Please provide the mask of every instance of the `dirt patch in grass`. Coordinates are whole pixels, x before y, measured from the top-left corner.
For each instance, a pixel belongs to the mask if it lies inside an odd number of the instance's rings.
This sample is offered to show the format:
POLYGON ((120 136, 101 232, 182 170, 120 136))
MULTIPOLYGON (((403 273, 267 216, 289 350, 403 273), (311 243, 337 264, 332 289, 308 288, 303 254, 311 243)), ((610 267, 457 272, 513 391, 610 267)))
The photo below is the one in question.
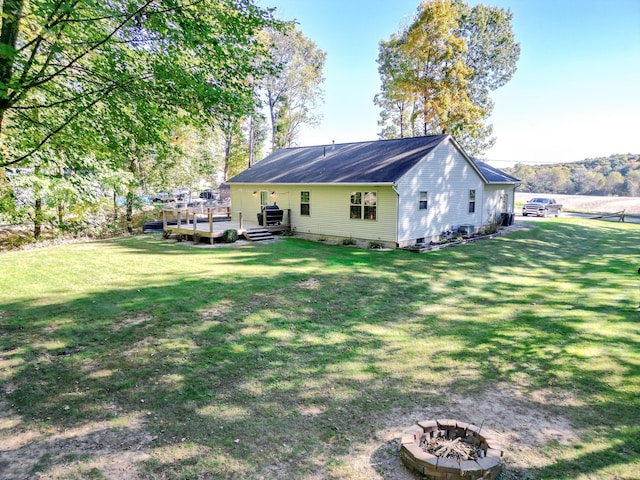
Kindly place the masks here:
POLYGON ((153 319, 152 315, 144 313, 136 315, 125 317, 123 319, 120 323, 112 325, 111 330, 115 332, 122 330, 129 327, 141 325, 148 322, 153 319))
MULTIPOLYGON (((568 446, 578 441, 578 435, 566 418, 550 412, 530 397, 526 397, 520 392, 504 387, 498 387, 478 396, 466 397, 451 396, 449 407, 427 407, 410 413, 398 412, 391 414, 388 419, 389 428, 375 433, 370 441, 362 446, 355 456, 352 466, 360 471, 363 476, 353 478, 377 478, 385 480, 409 480, 417 478, 399 461, 400 439, 403 430, 419 421, 440 418, 452 418, 470 422, 482 427, 483 431, 493 434, 503 446, 505 469, 503 475, 503 479, 514 479, 527 478, 526 469, 545 466, 551 460, 539 454, 539 448, 552 441, 568 446)), ((548 400, 554 395, 550 392, 539 392, 548 400)), ((564 402, 568 399, 555 399, 564 402)))
MULTIPOLYGON (((369 439, 354 439, 348 456, 338 460, 340 465, 331 472, 331 477, 321 471, 301 477, 308 480, 329 478, 397 480, 411 480, 417 478, 403 466, 399 458, 400 438, 404 430, 418 421, 436 418, 455 418, 482 426, 483 430, 496 436, 504 447, 505 479, 526 479, 526 469, 542 467, 551 460, 539 454, 539 448, 552 440, 566 446, 578 441, 578 435, 567 419, 548 410, 541 401, 557 405, 572 404, 572 399, 555 397, 552 391, 542 391, 527 396, 508 387, 497 387, 480 395, 469 397, 450 395, 449 406, 428 406, 412 411, 391 411, 384 420, 385 428, 372 432, 369 439)), ((16 480, 28 478, 51 479, 82 478, 100 478, 134 480, 144 478, 140 463, 153 457, 164 463, 181 462, 179 445, 159 447, 153 447, 154 438, 145 428, 146 418, 131 416, 107 422, 93 422, 77 428, 60 431, 23 431, 20 427, 20 418, 6 402, 0 402, 0 466, 4 480, 16 480)), ((296 478, 295 464, 285 462, 265 467, 268 471, 256 472, 256 478, 296 478)), ((305 412, 313 416, 317 412, 305 412)))
POLYGON ((6 402, 0 401, 0 468, 3 480, 83 478, 100 478, 132 480, 140 478, 139 463, 149 458, 149 448, 153 438, 145 429, 143 420, 135 417, 109 422, 93 422, 77 428, 57 431, 51 430, 37 431, 21 429, 19 416, 15 414, 6 402))

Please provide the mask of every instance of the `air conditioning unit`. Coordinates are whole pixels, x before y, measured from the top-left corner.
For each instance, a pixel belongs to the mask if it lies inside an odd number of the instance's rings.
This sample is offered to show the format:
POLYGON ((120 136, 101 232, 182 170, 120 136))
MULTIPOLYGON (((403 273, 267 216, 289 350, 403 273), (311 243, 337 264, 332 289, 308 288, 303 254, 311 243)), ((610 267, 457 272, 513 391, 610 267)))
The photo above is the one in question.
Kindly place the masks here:
POLYGON ((465 225, 461 225, 458 227, 458 231, 460 235, 464 237, 468 237, 474 234, 475 233, 475 229, 474 225, 466 224, 465 225))

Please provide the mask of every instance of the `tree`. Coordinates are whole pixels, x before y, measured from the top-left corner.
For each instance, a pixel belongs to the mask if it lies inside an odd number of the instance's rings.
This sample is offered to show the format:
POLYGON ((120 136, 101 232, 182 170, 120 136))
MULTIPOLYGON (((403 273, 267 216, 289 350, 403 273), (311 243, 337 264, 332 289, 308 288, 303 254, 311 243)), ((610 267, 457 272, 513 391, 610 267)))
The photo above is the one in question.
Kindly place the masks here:
POLYGON ((142 185, 143 162, 160 162, 174 146, 171 128, 182 123, 207 122, 211 112, 232 110, 254 96, 253 85, 247 79, 259 79, 273 69, 266 49, 256 36, 266 28, 278 29, 281 24, 272 18, 270 11, 256 7, 252 0, 132 0, 127 2, 75 0, 5 0, 2 4, 2 27, 0 33, 0 167, 30 166, 48 174, 58 168, 84 173, 94 169, 93 158, 116 171, 129 173, 142 185))
POLYGON ((304 124, 316 125, 319 119, 312 111, 322 94, 321 85, 324 80, 322 76, 326 55, 315 43, 303 35, 292 23, 283 31, 265 29, 262 42, 270 46, 272 60, 278 67, 277 71, 265 77, 260 85, 264 94, 266 106, 268 110, 271 130, 271 151, 294 144, 300 127, 304 124))
POLYGON ((401 88, 397 81, 409 67, 406 57, 402 54, 401 49, 404 40, 393 34, 390 39, 379 43, 378 70, 381 80, 381 93, 374 96, 374 103, 382 109, 381 119, 378 123, 382 128, 381 137, 386 138, 401 138, 414 135, 415 117, 413 113, 415 105, 408 92, 401 88))
POLYGON ((625 195, 630 196, 640 196, 640 170, 634 170, 629 172, 625 178, 624 189, 625 195))
POLYGON ((401 47, 401 51, 411 62, 411 66, 400 79, 400 88, 408 92, 421 104, 421 108, 414 114, 422 116, 423 135, 433 132, 441 133, 447 131, 455 135, 464 124, 471 128, 483 112, 471 102, 467 85, 473 71, 463 63, 462 56, 467 52, 464 40, 456 35, 458 11, 449 0, 422 3, 416 19, 406 32, 406 40, 401 47))
POLYGON ((604 195, 625 195, 625 190, 624 186, 625 180, 621 173, 617 171, 613 171, 606 176, 603 191, 604 195))
POLYGON ((490 96, 491 92, 505 85, 515 73, 518 60, 520 56, 520 45, 516 42, 511 26, 513 15, 511 11, 479 4, 471 7, 460 0, 456 0, 455 4, 460 14, 459 26, 457 34, 465 40, 467 48, 465 62, 473 71, 469 83, 469 94, 473 103, 481 108, 484 113, 482 122, 477 125, 475 132, 462 131, 457 138, 472 154, 480 154, 495 145, 495 139, 491 137, 493 129, 488 121, 494 106, 490 96))
POLYGON ((409 125, 420 115, 422 124, 421 135, 446 132, 453 134, 471 155, 478 155, 493 145, 492 130, 488 120, 493 107, 489 93, 507 82, 514 73, 520 50, 511 31, 511 13, 502 9, 480 5, 470 8, 460 0, 433 0, 422 2, 414 21, 399 34, 395 34, 387 41, 381 42, 378 61, 382 87, 374 102, 383 109, 381 114, 382 138, 388 138, 396 134, 404 135, 406 107, 413 108, 409 125))
MULTIPOLYGON (((230 106, 252 94, 252 87, 244 80, 249 76, 259 78, 272 67, 268 61, 255 62, 257 57, 266 57, 267 51, 256 39, 257 33, 268 26, 275 28, 280 24, 272 19, 270 13, 253 5, 252 0, 201 0, 196 2, 161 0, 148 0, 91 2, 79 0, 43 0, 26 5, 24 0, 4 1, 0 53, 0 123, 3 145, 0 167, 18 164, 29 158, 37 157, 42 148, 54 138, 81 128, 82 122, 101 102, 124 91, 128 97, 138 91, 145 103, 154 102, 170 109, 181 109, 195 115, 221 105, 230 106), (29 130, 29 136, 20 134, 29 130)), ((85 142, 70 145, 70 149, 87 147, 86 135, 75 135, 85 142)))

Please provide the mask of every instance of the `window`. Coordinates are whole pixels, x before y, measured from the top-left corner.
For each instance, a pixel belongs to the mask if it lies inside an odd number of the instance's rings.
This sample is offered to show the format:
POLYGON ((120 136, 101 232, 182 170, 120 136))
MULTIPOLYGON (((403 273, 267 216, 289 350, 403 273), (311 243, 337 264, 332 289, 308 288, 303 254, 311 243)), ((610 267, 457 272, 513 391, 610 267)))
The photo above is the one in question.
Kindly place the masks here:
POLYGON ((420 210, 424 210, 428 209, 428 192, 426 191, 420 191, 419 194, 419 208, 420 210))
POLYGON ((369 220, 376 220, 377 196, 375 192, 365 192, 364 215, 364 219, 369 220))
POLYGON ((469 189, 469 210, 468 208, 469 213, 475 213, 475 207, 476 191, 475 189, 471 189, 470 191, 469 189))
POLYGON ((355 219, 376 220, 377 216, 377 192, 351 192, 350 197, 350 218, 355 219))
POLYGON ((510 210, 509 207, 509 198, 507 193, 506 193, 502 195, 502 210, 503 212, 507 212, 510 210))
POLYGON ((362 192, 351 192, 350 197, 351 195, 350 208, 350 219, 360 219, 362 216, 361 212, 362 208, 362 192))
POLYGON ((268 199, 268 192, 266 191, 261 191, 260 194, 260 200, 261 210, 269 204, 268 199))
POLYGON ((300 194, 300 215, 303 216, 309 216, 310 214, 310 192, 306 191, 302 191, 300 194))

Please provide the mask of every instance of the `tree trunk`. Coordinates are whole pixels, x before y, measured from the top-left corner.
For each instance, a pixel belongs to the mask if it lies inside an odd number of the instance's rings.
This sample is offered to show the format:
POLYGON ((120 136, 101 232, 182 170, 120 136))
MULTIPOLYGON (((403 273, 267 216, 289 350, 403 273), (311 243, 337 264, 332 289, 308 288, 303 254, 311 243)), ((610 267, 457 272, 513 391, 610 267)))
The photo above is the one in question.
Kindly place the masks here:
MULTIPOLYGON (((134 197, 134 188, 131 184, 128 189, 126 200, 126 228, 128 233, 133 233, 133 219, 134 197)), ((136 172, 136 160, 137 159, 133 158, 130 163, 129 168, 134 177, 137 177, 136 172)))
POLYGON ((2 7, 2 28, 0 32, 0 47, 4 50, 0 56, 0 130, 1 130, 5 112, 9 109, 10 103, 8 96, 8 91, 11 81, 13 73, 15 47, 19 29, 19 25, 25 0, 4 0, 2 7))
POLYGON ((38 240, 41 234, 42 218, 42 199, 38 197, 35 201, 34 227, 34 240, 38 240))
MULTIPOLYGON (((64 200, 61 199, 58 206, 57 211, 58 209, 58 227, 62 226, 64 220, 65 204, 64 200)), ((59 174, 61 179, 65 178, 64 177, 64 170, 61 165, 59 168, 59 174)))
POLYGON ((269 109, 271 124, 271 153, 274 153, 276 149, 276 137, 277 129, 276 124, 277 122, 275 108, 275 103, 272 97, 271 92, 268 92, 268 99, 269 109))
POLYGON ((225 139, 225 149, 223 177, 224 181, 226 182, 228 178, 229 165, 230 161, 230 154, 231 146, 233 139, 232 127, 229 127, 229 131, 225 139))
MULTIPOLYGON (((36 196, 34 208, 34 239, 37 241, 41 234, 41 228, 43 215, 42 210, 42 198, 39 196, 41 195, 40 188, 35 188, 35 196, 36 196)), ((34 168, 34 174, 36 178, 39 176, 40 169, 39 165, 34 168)))
POLYGON ((127 193, 126 202, 126 228, 128 233, 133 233, 133 198, 134 196, 131 190, 127 193))
POLYGON ((249 154, 248 167, 251 168, 254 162, 255 149, 254 140, 254 116, 250 114, 249 119, 249 154))

